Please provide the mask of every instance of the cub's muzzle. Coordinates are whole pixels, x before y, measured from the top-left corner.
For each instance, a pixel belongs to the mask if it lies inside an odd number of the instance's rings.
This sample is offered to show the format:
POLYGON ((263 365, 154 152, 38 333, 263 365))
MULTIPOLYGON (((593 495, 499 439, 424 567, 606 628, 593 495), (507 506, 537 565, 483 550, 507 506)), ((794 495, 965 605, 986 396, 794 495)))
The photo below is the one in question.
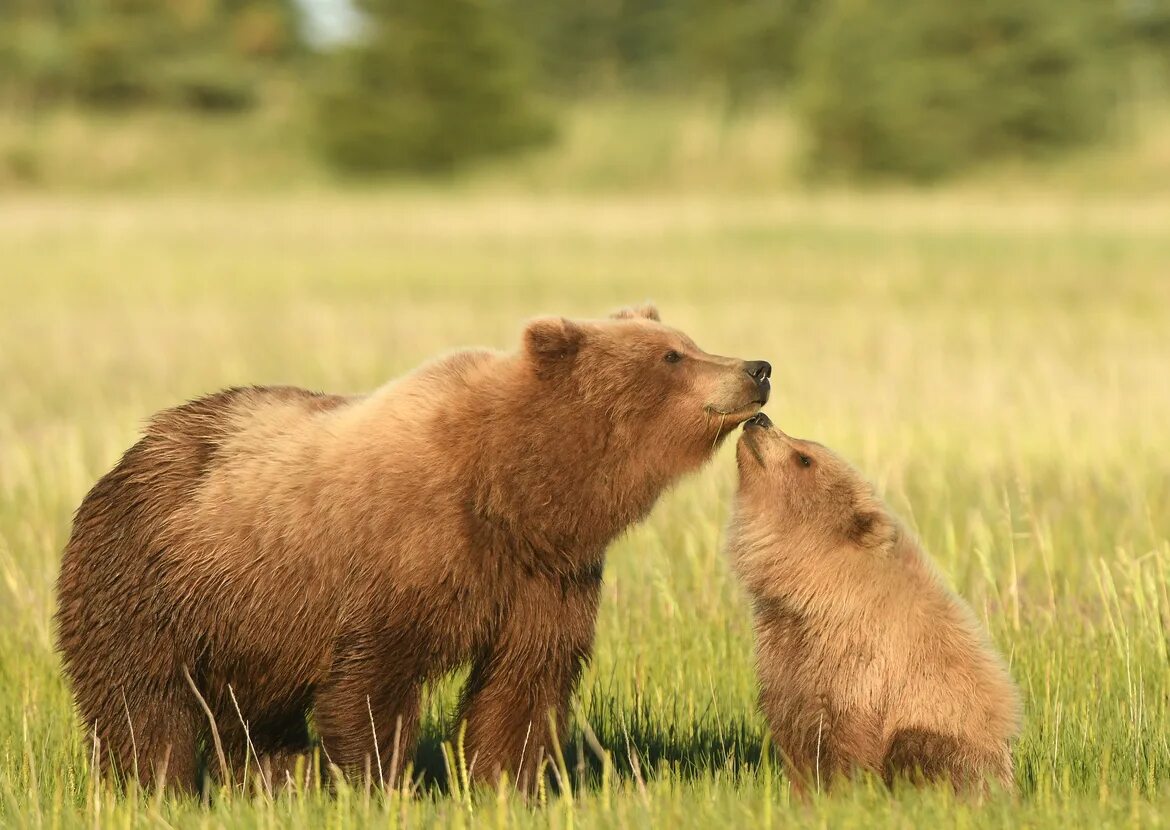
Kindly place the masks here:
POLYGON ((764 412, 760 412, 745 421, 744 426, 744 430, 753 429, 770 429, 772 426, 772 421, 764 412))

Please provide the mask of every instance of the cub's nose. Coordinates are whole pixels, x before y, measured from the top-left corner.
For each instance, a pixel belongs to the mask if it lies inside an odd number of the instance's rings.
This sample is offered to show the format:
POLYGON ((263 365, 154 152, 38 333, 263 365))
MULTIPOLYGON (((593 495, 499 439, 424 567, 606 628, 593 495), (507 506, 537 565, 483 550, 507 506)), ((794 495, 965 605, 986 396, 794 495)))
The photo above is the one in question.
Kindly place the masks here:
POLYGON ((772 368, 770 362, 760 360, 750 361, 745 362, 745 371, 759 383, 770 378, 772 368))
POLYGON ((745 422, 745 429, 756 427, 764 429, 770 429, 773 425, 769 417, 761 411, 745 422))

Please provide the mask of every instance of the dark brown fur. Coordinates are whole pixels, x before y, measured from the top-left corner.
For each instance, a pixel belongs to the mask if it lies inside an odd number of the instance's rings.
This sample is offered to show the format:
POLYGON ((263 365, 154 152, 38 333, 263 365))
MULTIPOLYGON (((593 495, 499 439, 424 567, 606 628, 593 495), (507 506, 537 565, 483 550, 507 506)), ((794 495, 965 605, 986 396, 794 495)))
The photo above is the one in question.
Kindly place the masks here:
POLYGON ((517 353, 463 351, 438 360, 365 397, 344 398, 285 388, 232 389, 155 415, 142 438, 88 494, 76 515, 59 580, 58 641, 86 729, 99 741, 101 763, 157 785, 163 776, 179 789, 193 789, 201 761, 215 765, 208 722, 192 683, 211 709, 230 768, 242 769, 251 743, 264 766, 279 772, 309 747, 305 716, 312 711, 328 759, 353 772, 369 769, 387 778, 404 767, 416 744, 421 684, 464 663, 472 667, 459 712, 473 778, 492 780, 503 771, 528 784, 547 747, 549 712, 563 725, 567 702, 592 645, 605 548, 618 533, 647 514, 664 487, 703 462, 723 437, 758 408, 767 393, 739 360, 706 355, 681 333, 661 325, 651 307, 603 321, 533 320, 517 353), (668 349, 686 359, 665 362, 668 349))

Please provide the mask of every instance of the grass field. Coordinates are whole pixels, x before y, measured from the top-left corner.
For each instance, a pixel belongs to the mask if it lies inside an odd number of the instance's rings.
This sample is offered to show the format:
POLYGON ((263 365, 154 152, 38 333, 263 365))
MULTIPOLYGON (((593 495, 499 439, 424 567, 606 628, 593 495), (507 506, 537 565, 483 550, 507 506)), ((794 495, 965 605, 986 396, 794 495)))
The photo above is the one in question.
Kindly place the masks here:
POLYGON ((266 196, 26 196, 0 205, 0 827, 176 827, 553 826, 1062 827, 1153 826, 1170 821, 1170 203, 1160 197, 1085 201, 1024 191, 1007 200, 990 191, 776 197, 545 197, 421 191, 396 195, 327 192, 266 196), (220 791, 211 804, 113 792, 93 777, 52 645, 53 582, 74 507, 155 409, 231 384, 281 382, 348 392, 367 389, 443 350, 470 343, 511 348, 526 317, 543 311, 592 316, 646 297, 711 352, 771 359, 776 366, 770 416, 791 433, 820 439, 855 460, 921 536, 951 582, 978 610, 1024 691, 1027 727, 1016 749, 1019 797, 960 803, 942 790, 891 795, 867 784, 797 804, 769 752, 756 708, 748 610, 719 549, 735 469, 729 446, 703 471, 663 498, 653 515, 611 550, 594 659, 584 678, 566 752, 563 787, 528 802, 509 791, 467 793, 438 760, 457 688, 452 680, 429 692, 419 788, 386 793, 346 787, 278 795, 220 791), (582 747, 585 722, 609 752, 604 765, 582 747))

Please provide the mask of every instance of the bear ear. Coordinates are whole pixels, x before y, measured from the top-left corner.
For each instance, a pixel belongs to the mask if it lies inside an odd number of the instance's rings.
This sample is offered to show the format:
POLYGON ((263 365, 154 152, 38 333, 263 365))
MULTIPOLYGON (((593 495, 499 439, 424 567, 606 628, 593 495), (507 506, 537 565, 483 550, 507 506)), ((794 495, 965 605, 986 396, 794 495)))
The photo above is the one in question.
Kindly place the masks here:
POLYGON ((626 307, 613 312, 610 316, 614 319, 646 319, 658 322, 661 320, 657 307, 653 303, 647 302, 636 306, 626 307))
POLYGON ((525 329, 524 342, 526 351, 544 371, 560 366, 568 366, 578 351, 583 333, 579 325, 563 317, 544 317, 532 320, 525 329))
POLYGON ((850 540, 863 549, 877 551, 883 550, 893 544, 897 537, 897 526, 880 505, 861 507, 855 512, 847 530, 850 540))

